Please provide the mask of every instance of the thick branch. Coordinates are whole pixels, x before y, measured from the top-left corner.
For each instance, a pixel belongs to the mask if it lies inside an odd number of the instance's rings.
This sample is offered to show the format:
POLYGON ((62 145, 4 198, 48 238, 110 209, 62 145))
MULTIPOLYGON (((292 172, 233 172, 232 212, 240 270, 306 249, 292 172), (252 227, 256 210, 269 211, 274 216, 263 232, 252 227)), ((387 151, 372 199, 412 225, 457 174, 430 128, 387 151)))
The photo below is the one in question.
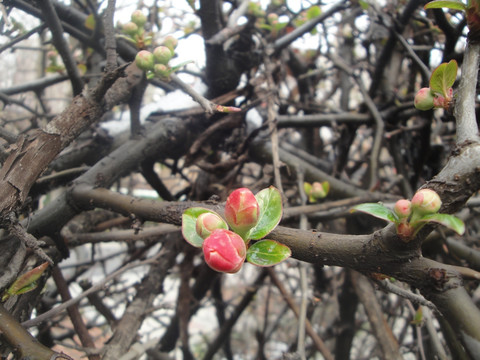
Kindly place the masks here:
POLYGON ((478 140, 478 128, 476 118, 475 110, 477 79, 480 55, 480 44, 476 42, 469 42, 467 45, 464 56, 464 61, 462 67, 462 74, 457 92, 457 96, 458 100, 455 104, 454 114, 456 119, 456 124, 457 144, 460 144, 468 140, 478 140))

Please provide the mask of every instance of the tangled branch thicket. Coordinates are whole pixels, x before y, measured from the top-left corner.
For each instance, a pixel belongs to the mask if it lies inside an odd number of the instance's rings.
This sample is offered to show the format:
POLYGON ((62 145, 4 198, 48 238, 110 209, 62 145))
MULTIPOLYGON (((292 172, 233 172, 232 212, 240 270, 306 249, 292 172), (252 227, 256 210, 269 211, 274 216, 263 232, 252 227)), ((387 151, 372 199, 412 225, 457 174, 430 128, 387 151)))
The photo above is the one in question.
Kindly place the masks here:
POLYGON ((2 0, 0 60, 5 71, 0 82, 1 119, 0 136, 0 346, 2 359, 214 359, 480 359, 478 192, 480 188, 480 147, 477 122, 477 78, 480 48, 474 22, 461 11, 444 9, 424 10, 425 1, 273 1, 267 2, 208 0, 192 1, 2 0), (283 220, 267 237, 291 248, 293 257, 275 266, 262 268, 247 264, 233 276, 215 272, 204 263, 201 252, 184 241, 181 231, 182 213, 190 207, 204 207, 223 215, 225 198, 236 188, 247 187, 255 193, 272 185, 280 191, 283 201, 283 220), (358 204, 379 201, 389 208, 401 198, 410 199, 419 188, 433 189, 443 201, 440 212, 459 216, 467 227, 463 237, 444 228, 428 225, 407 241, 396 234, 395 226, 349 209, 358 204), (428 87, 431 72, 440 64, 454 60, 460 65, 452 102, 446 110, 415 110, 413 99, 419 88, 428 87), (138 51, 154 49, 167 39, 179 42, 173 58, 146 74, 133 62, 138 51), (328 182, 330 190, 325 199, 306 198, 303 182, 328 182), (138 30, 127 24, 134 10, 146 18, 138 30))

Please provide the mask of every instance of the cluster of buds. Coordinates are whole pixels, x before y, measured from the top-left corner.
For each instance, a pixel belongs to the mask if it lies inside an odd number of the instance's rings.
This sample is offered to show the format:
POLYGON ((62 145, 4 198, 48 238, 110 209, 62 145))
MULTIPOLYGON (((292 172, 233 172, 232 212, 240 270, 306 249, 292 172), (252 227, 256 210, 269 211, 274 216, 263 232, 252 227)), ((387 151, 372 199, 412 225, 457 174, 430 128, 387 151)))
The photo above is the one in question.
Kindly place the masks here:
POLYGON ((62 73, 65 71, 65 67, 58 61, 59 57, 58 58, 59 53, 55 50, 51 50, 46 53, 46 57, 48 62, 48 64, 46 68, 46 71, 52 73, 62 73))
POLYGON ((282 216, 282 197, 279 191, 272 186, 260 191, 255 195, 248 188, 240 188, 233 191, 227 199, 224 211, 224 217, 213 211, 205 208, 197 207, 187 208, 182 215, 182 234, 186 241, 195 247, 202 248, 205 260, 208 266, 217 271, 227 273, 235 273, 239 271, 246 260, 255 265, 264 267, 276 265, 291 256, 291 251, 288 247, 273 240, 264 239, 278 224, 282 216))
POLYGON ((453 215, 438 213, 442 204, 440 197, 436 192, 430 189, 422 189, 417 191, 411 200, 403 199, 397 201, 394 206, 393 211, 382 204, 378 203, 365 203, 354 206, 351 211, 361 211, 369 214, 381 219, 394 223, 399 238, 406 243, 410 242, 424 225, 428 223, 436 223, 444 226, 452 230, 461 236, 465 231, 465 225, 463 221, 453 215))
POLYGON ((151 78, 156 77, 162 80, 169 80, 170 74, 174 71, 168 64, 171 59, 174 55, 175 49, 178 43, 178 40, 172 36, 167 36, 163 41, 162 45, 155 48, 152 52, 145 50, 138 52, 135 59, 135 63, 139 68, 147 73, 147 78, 151 78))
POLYGON ((151 34, 146 32, 145 27, 146 22, 147 24, 147 18, 141 10, 135 10, 131 15, 130 22, 127 23, 121 26, 121 29, 124 35, 121 37, 136 45, 135 46, 139 49, 143 49, 148 46, 152 44, 152 38, 151 34))
POLYGON ((198 235, 204 239, 202 247, 206 263, 213 269, 220 272, 231 273, 236 273, 241 269, 246 257, 248 237, 248 232, 257 225, 259 218, 259 205, 253 193, 248 188, 241 188, 232 192, 227 199, 225 210, 225 214, 226 222, 218 215, 212 212, 206 212, 198 216, 196 222, 196 231, 198 235), (233 231, 228 230, 229 226, 233 231))
POLYGON ((425 87, 420 89, 417 93, 414 99, 414 106, 419 110, 427 111, 425 110, 436 109, 442 108, 448 110, 453 99, 453 89, 449 88, 446 96, 435 94, 429 87, 425 87))
POLYGON ((425 223, 426 222, 418 222, 426 215, 438 213, 442 203, 438 194, 434 191, 430 189, 422 189, 415 193, 415 194, 411 201, 404 199, 398 200, 394 207, 394 212, 398 219, 396 226, 397 233, 401 239, 407 242, 412 239, 412 238, 425 223))
POLYGON ((323 182, 314 182, 311 184, 307 182, 304 183, 304 190, 306 195, 307 195, 309 203, 314 203, 326 197, 329 191, 330 187, 330 186, 327 180, 323 182))

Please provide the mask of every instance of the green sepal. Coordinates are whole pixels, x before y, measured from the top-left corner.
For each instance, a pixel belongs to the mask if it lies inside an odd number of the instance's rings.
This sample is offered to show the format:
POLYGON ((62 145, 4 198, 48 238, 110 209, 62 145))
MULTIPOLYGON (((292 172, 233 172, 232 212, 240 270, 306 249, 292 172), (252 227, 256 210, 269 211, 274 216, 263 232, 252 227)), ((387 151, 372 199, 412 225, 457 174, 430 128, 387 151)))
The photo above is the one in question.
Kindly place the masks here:
POLYGON ((199 236, 196 230, 196 223, 198 216, 204 213, 212 213, 222 218, 219 214, 211 210, 205 208, 197 207, 193 207, 185 210, 182 215, 182 234, 185 240, 192 245, 196 247, 202 247, 204 240, 201 236, 199 236))
POLYGON ((431 222, 440 224, 452 230, 458 234, 463 235, 465 231, 465 226, 464 222, 460 219, 453 215, 447 214, 436 213, 434 214, 429 214, 425 215, 411 223, 412 226, 416 228, 416 232, 427 223, 431 222))

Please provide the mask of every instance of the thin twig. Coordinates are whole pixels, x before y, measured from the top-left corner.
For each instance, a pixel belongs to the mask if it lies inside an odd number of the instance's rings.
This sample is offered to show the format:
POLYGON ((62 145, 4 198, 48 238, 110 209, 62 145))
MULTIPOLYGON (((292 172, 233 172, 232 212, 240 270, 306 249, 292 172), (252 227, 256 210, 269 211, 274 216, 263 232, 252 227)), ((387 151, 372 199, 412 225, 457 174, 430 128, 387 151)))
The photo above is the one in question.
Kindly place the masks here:
MULTIPOLYGON (((298 318, 300 314, 297 306, 288 292, 276 274, 274 268, 266 268, 272 281, 279 290, 287 303, 294 313, 297 318, 298 318)), ((312 339, 316 348, 317 348, 326 360, 334 360, 333 356, 323 341, 316 333, 308 319, 306 319, 305 322, 306 331, 312 339)))
MULTIPOLYGON (((94 349, 95 345, 93 341, 83 320, 79 310, 77 304, 74 304, 68 308, 67 307, 67 311, 71 320, 75 330, 81 342, 84 347, 94 349)), ((60 269, 56 265, 52 270, 52 276, 63 301, 67 301, 72 298, 69 290, 68 285, 60 269)), ((89 355, 88 358, 90 360, 100 360, 100 356, 95 354, 96 355, 89 355)))
POLYGON ((384 131, 384 122, 380 113, 378 109, 373 100, 368 93, 360 77, 356 76, 354 78, 364 98, 365 103, 372 115, 374 119, 375 123, 375 130, 374 139, 371 152, 370 161, 370 178, 369 189, 372 189, 376 186, 378 177, 378 163, 380 154, 384 131))
POLYGON ((56 48, 63 60, 67 72, 70 78, 72 85, 74 95, 80 94, 83 88, 84 84, 79 71, 76 65, 76 63, 69 48, 68 44, 63 36, 64 30, 59 18, 51 1, 52 0, 44 0, 41 8, 43 15, 52 35, 52 38, 56 48))
POLYGON ((26 328, 36 326, 45 321, 55 316, 66 309, 70 306, 77 303, 89 295, 95 292, 102 290, 108 282, 112 280, 126 271, 136 267, 153 264, 157 261, 158 254, 157 256, 148 259, 137 263, 130 263, 124 266, 106 277, 94 285, 92 287, 73 298, 42 314, 33 319, 23 322, 22 326, 26 328))
POLYGON ((105 71, 108 72, 113 71, 117 66, 117 60, 116 43, 114 25, 114 16, 116 0, 108 0, 107 8, 106 8, 103 21, 104 25, 105 40, 106 60, 106 64, 105 71))
POLYGON ((414 303, 423 305, 433 310, 433 311, 437 311, 436 306, 431 302, 427 300, 422 296, 414 293, 408 290, 402 288, 392 283, 389 280, 375 281, 375 283, 386 291, 397 295, 409 300, 414 303))
MULTIPOLYGON (((300 279, 301 301, 299 314, 298 333, 298 343, 297 350, 301 360, 306 360, 305 345, 305 323, 307 316, 308 286, 307 277, 306 264, 300 262, 298 263, 300 279)), ((301 203, 302 206, 306 205, 307 201, 307 196, 304 191, 304 180, 303 173, 299 169, 297 172, 297 185, 300 193, 301 203)), ((304 214, 300 214, 299 228, 303 230, 307 230, 308 224, 307 216, 304 214)))

